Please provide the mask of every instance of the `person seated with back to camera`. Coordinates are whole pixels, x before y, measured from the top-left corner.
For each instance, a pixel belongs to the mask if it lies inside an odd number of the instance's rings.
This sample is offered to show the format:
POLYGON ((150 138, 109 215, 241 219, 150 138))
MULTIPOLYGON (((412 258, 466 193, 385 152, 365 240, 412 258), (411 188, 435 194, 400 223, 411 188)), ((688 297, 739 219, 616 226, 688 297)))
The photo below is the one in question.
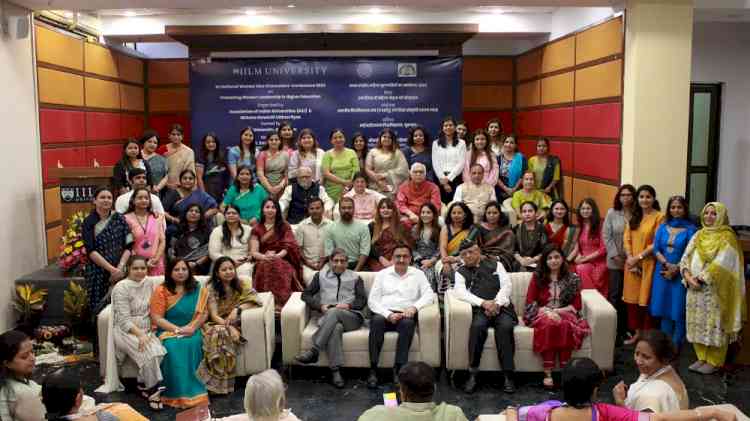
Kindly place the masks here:
POLYGON ((397 407, 390 407, 383 405, 377 405, 367 410, 357 420, 359 421, 468 421, 460 407, 444 403, 436 404, 433 400, 436 384, 434 370, 427 363, 414 361, 408 363, 401 368, 398 374, 399 392, 402 403, 397 407))
POLYGON ((370 325, 369 338, 369 348, 371 368, 367 381, 367 386, 372 389, 376 388, 378 383, 377 370, 386 331, 398 331, 398 338, 393 375, 394 383, 398 383, 398 369, 407 363, 412 341, 417 324, 418 310, 435 302, 435 294, 426 277, 422 271, 410 265, 412 257, 411 247, 401 243, 395 247, 392 254, 393 265, 378 272, 375 277, 368 299, 368 305, 373 314, 370 325))
POLYGON ((321 351, 325 351, 328 357, 332 378, 333 385, 338 388, 343 388, 346 384, 340 373, 340 368, 343 364, 343 344, 342 339, 343 333, 356 330, 364 323, 364 312, 367 301, 364 283, 360 276, 347 268, 348 259, 344 250, 338 248, 333 251, 330 264, 315 274, 311 282, 302 293, 302 299, 314 313, 318 313, 318 329, 313 336, 313 345, 311 349, 302 352, 294 358, 298 363, 308 364, 317 362, 321 351))
POLYGON ((309 167, 300 167, 297 171, 296 177, 294 181, 286 187, 279 201, 280 207, 285 216, 288 223, 294 225, 298 224, 307 217, 307 204, 314 198, 320 198, 323 202, 326 216, 330 218, 334 204, 319 181, 312 181, 313 173, 309 167))
POLYGON ((307 280, 312 279, 313 275, 324 267, 328 260, 328 256, 324 253, 324 232, 325 228, 333 223, 331 220, 325 218, 323 214, 324 210, 324 205, 321 199, 318 197, 310 200, 307 204, 307 212, 309 216, 300 222, 294 231, 295 237, 300 249, 301 255, 303 275, 303 280, 307 280))
POLYGON ((519 320, 510 299, 512 288, 511 280, 502 263, 484 256, 476 240, 462 242, 459 252, 464 265, 455 271, 455 291, 458 299, 466 302, 472 305, 472 322, 469 336, 470 376, 463 389, 468 393, 473 393, 477 385, 477 375, 489 327, 494 327, 494 335, 498 359, 505 377, 504 392, 515 393, 514 374, 514 359, 515 344, 513 331, 519 320))

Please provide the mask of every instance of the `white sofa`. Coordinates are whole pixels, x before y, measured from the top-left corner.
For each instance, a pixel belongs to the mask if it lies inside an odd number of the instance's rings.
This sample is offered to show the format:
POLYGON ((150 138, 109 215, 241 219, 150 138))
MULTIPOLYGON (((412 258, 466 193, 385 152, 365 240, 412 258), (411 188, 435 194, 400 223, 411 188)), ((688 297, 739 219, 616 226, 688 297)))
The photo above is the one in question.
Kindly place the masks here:
MULTIPOLYGON (((616 328, 616 312, 611 304, 595 290, 582 290, 582 314, 591 327, 591 334, 587 336, 580 349, 573 352, 573 357, 590 357, 603 369, 608 371, 613 369, 614 348, 616 328)), ((469 335, 472 318, 472 309, 470 304, 458 299, 453 290, 449 290, 445 297, 445 332, 446 370, 467 370, 469 366, 469 354, 468 349, 469 335)), ((542 372, 543 368, 541 357, 533 351, 533 329, 522 324, 527 290, 532 276, 531 272, 510 273, 512 284, 511 299, 519 319, 519 324, 514 328, 515 346, 515 354, 514 359, 517 372, 542 372)), ((494 339, 494 329, 490 327, 481 358, 480 371, 500 371, 494 339)))
MULTIPOLYGON (((269 292, 258 294, 262 303, 262 307, 249 309, 242 312, 241 318, 242 336, 247 339, 247 343, 243 345, 237 359, 237 368, 236 375, 245 376, 260 372, 271 367, 271 361, 275 348, 274 296, 269 292)), ((101 311, 97 318, 98 342, 100 366, 100 372, 103 377, 106 368, 108 329, 112 309, 110 304, 101 311)), ((127 378, 134 378, 137 374, 137 367, 131 359, 127 358, 119 368, 120 377, 127 378)), ((197 280, 203 285, 207 282, 208 276, 196 276, 197 280)), ((155 277, 159 285, 163 280, 163 276, 155 277)))
MULTIPOLYGON (((310 309, 301 299, 301 293, 297 292, 293 294, 282 310, 281 315, 282 345, 282 358, 285 365, 295 364, 294 357, 302 351, 312 349, 312 337, 318 327, 316 318, 311 319, 310 309)), ((440 317, 437 303, 435 303, 420 310, 418 314, 418 325, 409 354, 409 360, 422 361, 434 367, 439 367, 441 363, 440 342, 440 317)), ((343 333, 344 367, 369 367, 369 324, 367 320, 359 330, 343 333)), ((379 367, 392 367, 395 359, 397 332, 387 332, 380 358, 379 367)), ((374 279, 375 272, 357 272, 363 279, 368 295, 374 279)), ((324 350, 315 366, 328 366, 328 359, 324 350)), ((310 281, 306 279, 306 285, 310 281)))

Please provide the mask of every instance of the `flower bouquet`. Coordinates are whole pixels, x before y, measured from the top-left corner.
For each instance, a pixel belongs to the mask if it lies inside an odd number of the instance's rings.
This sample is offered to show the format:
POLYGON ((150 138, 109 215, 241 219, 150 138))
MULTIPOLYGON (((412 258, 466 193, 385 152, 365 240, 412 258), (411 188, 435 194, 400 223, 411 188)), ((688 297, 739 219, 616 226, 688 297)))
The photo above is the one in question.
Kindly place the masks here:
POLYGON ((79 211, 72 215, 69 219, 67 224, 68 228, 62 238, 61 252, 58 258, 58 265, 64 272, 76 275, 82 275, 85 264, 88 262, 87 254, 82 235, 82 228, 86 215, 79 211))

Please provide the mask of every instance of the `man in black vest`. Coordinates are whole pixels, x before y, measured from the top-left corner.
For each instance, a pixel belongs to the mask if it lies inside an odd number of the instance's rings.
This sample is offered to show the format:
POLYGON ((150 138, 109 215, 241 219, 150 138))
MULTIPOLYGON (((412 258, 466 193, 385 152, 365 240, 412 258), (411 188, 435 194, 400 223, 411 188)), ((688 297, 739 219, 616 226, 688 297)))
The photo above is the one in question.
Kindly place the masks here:
POLYGON ((282 213, 286 214, 286 219, 289 224, 296 225, 308 216, 307 211, 308 202, 313 198, 317 197, 323 200, 326 217, 330 218, 333 207, 333 202, 322 187, 319 182, 312 182, 312 170, 307 167, 300 167, 297 176, 296 181, 287 186, 279 202, 282 213))
POLYGON ((464 387, 466 393, 471 393, 476 389, 477 381, 476 377, 489 327, 494 327, 495 343, 499 361, 505 376, 504 392, 509 393, 516 392, 513 378, 514 368, 514 341, 513 330, 518 321, 516 314, 510 299, 512 287, 510 278, 502 264, 495 260, 483 257, 479 245, 474 241, 466 241, 460 245, 460 256, 465 264, 455 272, 455 291, 457 298, 471 304, 473 312, 469 339, 470 375, 464 387))

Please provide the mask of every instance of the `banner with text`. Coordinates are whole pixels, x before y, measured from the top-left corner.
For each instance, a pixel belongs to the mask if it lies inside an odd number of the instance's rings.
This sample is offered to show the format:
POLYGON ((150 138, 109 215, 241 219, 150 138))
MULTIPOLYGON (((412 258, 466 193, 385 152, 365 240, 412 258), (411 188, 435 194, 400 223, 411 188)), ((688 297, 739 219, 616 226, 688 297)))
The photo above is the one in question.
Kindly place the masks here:
POLYGON ((449 115, 460 119, 462 100, 462 58, 408 58, 364 59, 278 59, 230 61, 192 64, 190 78, 192 133, 193 147, 200 152, 200 141, 207 132, 216 132, 223 146, 238 145, 240 131, 248 126, 254 129, 257 145, 264 144, 266 135, 277 128, 281 121, 290 121, 297 131, 303 128, 312 128, 323 149, 330 148, 329 133, 333 128, 343 128, 348 138, 356 131, 363 132, 372 146, 383 127, 395 130, 401 143, 405 143, 410 128, 420 125, 426 128, 431 137, 435 138, 443 117, 449 115))

